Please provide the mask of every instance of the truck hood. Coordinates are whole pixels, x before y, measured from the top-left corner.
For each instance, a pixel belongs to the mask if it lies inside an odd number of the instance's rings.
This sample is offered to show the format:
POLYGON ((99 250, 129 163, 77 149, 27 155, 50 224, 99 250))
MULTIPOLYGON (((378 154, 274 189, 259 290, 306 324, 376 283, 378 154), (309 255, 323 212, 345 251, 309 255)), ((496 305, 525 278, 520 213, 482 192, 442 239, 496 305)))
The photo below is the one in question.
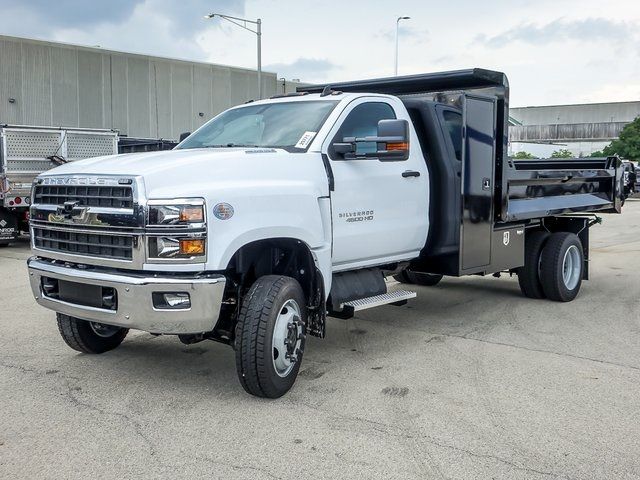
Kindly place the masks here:
POLYGON ((125 154, 94 158, 71 162, 48 171, 41 176, 63 175, 99 176, 103 175, 138 176, 142 177, 149 198, 169 198, 181 196, 199 196, 217 186, 227 189, 242 185, 294 181, 301 178, 301 169, 309 155, 301 153, 290 153, 282 149, 254 148, 204 148, 125 154))

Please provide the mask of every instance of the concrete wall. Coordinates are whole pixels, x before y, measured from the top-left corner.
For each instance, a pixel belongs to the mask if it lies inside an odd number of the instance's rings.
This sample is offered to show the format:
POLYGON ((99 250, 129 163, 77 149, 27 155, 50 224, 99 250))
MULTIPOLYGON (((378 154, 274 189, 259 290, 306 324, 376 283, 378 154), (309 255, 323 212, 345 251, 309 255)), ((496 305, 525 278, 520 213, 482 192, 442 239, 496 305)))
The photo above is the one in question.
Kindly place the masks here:
MULTIPOLYGON (((257 71, 205 63, 192 62, 85 47, 4 36, 0 36, 0 123, 49 126, 67 126, 117 129, 124 135, 143 137, 175 139, 183 132, 192 131, 223 110, 257 97, 257 71)), ((264 98, 285 91, 295 91, 295 83, 278 81, 275 73, 263 72, 262 81, 264 98)))
POLYGON ((544 125, 532 125, 510 126, 509 133, 509 141, 518 142, 534 141, 541 142, 566 141, 598 141, 611 140, 617 138, 623 129, 629 123, 625 122, 601 122, 597 123, 562 124, 544 125))

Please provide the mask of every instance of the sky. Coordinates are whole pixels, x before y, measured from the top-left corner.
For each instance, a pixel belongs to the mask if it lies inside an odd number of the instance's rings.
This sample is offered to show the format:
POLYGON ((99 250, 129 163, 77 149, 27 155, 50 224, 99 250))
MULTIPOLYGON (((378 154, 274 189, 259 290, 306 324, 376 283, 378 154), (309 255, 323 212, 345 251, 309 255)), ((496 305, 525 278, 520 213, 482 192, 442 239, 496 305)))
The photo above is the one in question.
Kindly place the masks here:
POLYGON ((399 75, 479 67, 504 71, 509 78, 511 86, 511 106, 519 106, 640 100, 640 0, 451 0, 435 2, 431 0, 370 1, 222 0, 0 0, 0 34, 22 36, 148 54, 252 68, 256 68, 256 36, 220 19, 204 20, 203 15, 212 12, 263 20, 263 70, 276 72, 282 77, 310 82, 340 81, 393 75, 396 17, 410 16, 410 20, 402 20, 399 32, 399 75))

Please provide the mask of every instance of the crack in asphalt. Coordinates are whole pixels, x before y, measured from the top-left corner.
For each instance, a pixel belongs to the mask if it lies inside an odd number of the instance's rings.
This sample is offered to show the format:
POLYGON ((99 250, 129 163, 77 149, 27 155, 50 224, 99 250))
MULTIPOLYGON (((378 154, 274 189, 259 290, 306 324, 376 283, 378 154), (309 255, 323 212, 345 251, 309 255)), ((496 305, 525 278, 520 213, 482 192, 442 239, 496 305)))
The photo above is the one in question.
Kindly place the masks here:
MULTIPOLYGON (((562 474, 549 471, 540 470, 532 467, 514 462, 492 454, 475 452, 471 450, 446 443, 441 440, 429 435, 421 434, 413 435, 402 432, 399 427, 382 422, 371 420, 356 416, 345 415, 340 413, 321 409, 305 403, 296 403, 314 411, 333 416, 340 420, 349 420, 353 422, 369 425, 372 430, 381 434, 399 438, 414 440, 423 440, 432 445, 466 454, 471 457, 493 460, 515 469, 548 477, 561 478, 568 480, 572 480, 578 477, 571 477, 566 474, 562 474)), ((361 429, 361 433, 368 433, 361 429)), ((438 472, 443 476, 442 472, 438 472)))
POLYGON ((589 357, 563 352, 557 352, 552 350, 538 349, 502 342, 480 339, 463 335, 447 334, 443 333, 440 335, 447 337, 456 338, 490 344, 499 346, 503 346, 532 352, 552 354, 563 357, 567 357, 594 362, 602 364, 615 366, 640 371, 640 367, 589 357))
POLYGON ((247 470, 261 473, 271 478, 278 480, 282 480, 283 477, 278 476, 268 471, 268 470, 250 465, 237 465, 232 463, 215 460, 209 457, 203 456, 191 456, 190 458, 196 460, 203 461, 213 465, 229 467, 237 471, 247 470))
POLYGON ((26 367, 21 365, 17 365, 4 363, 0 363, 1 368, 2 367, 16 369, 26 373, 40 373, 39 370, 26 367))
MULTIPOLYGON (((446 337, 455 338, 491 344, 499 346, 504 346, 522 350, 540 353, 547 353, 567 357, 589 361, 602 364, 616 366, 633 370, 640 371, 640 367, 632 365, 583 356, 569 353, 543 349, 538 349, 502 342, 481 339, 468 336, 482 329, 486 326, 479 326, 462 335, 443 333, 430 333, 419 328, 403 327, 404 331, 418 333, 429 337, 425 343, 431 343, 439 337, 446 337)), ((370 323, 374 321, 362 317, 360 321, 370 323)))
POLYGON ((149 449, 149 453, 152 457, 156 455, 156 449, 153 443, 144 432, 142 424, 141 424, 126 414, 124 413, 104 409, 92 404, 81 400, 74 394, 74 390, 66 378, 64 378, 66 389, 65 396, 73 405, 95 411, 103 415, 111 415, 123 419, 131 425, 133 426, 134 433, 146 443, 149 449))
POLYGON ((79 381, 78 377, 69 376, 62 374, 58 371, 54 371, 50 370, 44 371, 19 365, 0 363, 0 367, 16 369, 25 373, 32 373, 38 376, 45 376, 54 375, 63 380, 65 389, 64 395, 73 405, 97 412, 103 415, 111 415, 123 419, 133 426, 134 433, 141 438, 148 447, 151 456, 156 456, 156 449, 153 443, 143 431, 143 425, 124 413, 108 410, 97 406, 82 400, 73 393, 76 391, 70 384, 70 380, 79 381))

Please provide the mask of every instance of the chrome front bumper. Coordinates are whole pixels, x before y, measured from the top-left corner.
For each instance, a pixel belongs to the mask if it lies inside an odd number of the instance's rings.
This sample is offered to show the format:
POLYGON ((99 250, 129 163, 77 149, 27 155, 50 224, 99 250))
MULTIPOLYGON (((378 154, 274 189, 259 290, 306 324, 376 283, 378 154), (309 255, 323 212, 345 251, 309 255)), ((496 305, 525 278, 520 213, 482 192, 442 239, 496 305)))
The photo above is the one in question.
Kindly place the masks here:
POLYGON ((187 276, 183 274, 178 276, 130 273, 111 269, 83 269, 33 257, 28 260, 28 266, 31 288, 36 300, 40 305, 60 313, 86 320, 161 334, 192 334, 212 331, 219 316, 226 280, 223 275, 187 276), (117 293, 117 308, 113 310, 71 303, 45 295, 42 288, 42 277, 97 286, 113 288, 117 293), (188 292, 191 300, 191 307, 187 309, 160 309, 153 307, 152 292, 177 292, 188 292))

